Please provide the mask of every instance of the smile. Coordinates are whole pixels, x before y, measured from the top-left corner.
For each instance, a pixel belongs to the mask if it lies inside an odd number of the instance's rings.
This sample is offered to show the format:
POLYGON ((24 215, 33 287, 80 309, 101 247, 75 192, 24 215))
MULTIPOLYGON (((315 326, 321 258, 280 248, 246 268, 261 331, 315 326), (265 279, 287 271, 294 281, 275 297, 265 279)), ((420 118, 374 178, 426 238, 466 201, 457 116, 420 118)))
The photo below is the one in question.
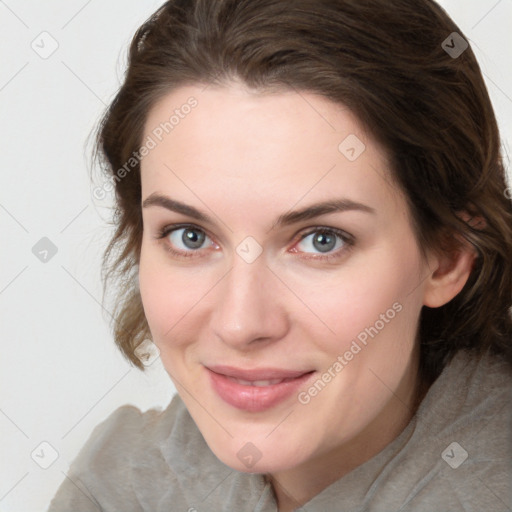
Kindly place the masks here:
POLYGON ((250 412, 262 412, 280 404, 296 394, 297 390, 307 382, 315 372, 310 370, 304 371, 298 371, 279 369, 260 369, 244 370, 232 367, 220 366, 205 367, 213 390, 224 402, 238 409, 250 412))

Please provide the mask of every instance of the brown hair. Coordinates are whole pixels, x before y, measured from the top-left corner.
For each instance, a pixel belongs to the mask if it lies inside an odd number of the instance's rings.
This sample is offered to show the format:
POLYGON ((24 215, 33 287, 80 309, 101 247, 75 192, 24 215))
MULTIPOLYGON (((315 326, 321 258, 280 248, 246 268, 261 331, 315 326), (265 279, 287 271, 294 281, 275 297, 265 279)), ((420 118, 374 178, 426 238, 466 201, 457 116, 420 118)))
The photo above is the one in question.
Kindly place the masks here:
MULTIPOLYGON (((186 84, 227 84, 236 79, 256 90, 289 89, 313 92, 349 107, 372 135, 388 150, 393 177, 407 196, 419 246, 449 250, 457 236, 471 242, 479 255, 466 286, 451 302, 439 308, 422 307, 419 330, 422 370, 425 377, 434 378, 459 349, 465 348, 502 354, 512 365, 512 206, 506 194, 506 181, 496 120, 478 63, 470 47, 460 55, 449 54, 442 46, 445 40, 454 48, 453 32, 464 35, 439 5, 429 0, 169 0, 138 29, 131 43, 126 78, 99 125, 95 149, 110 180, 141 145, 144 124, 151 106, 172 90, 186 84), (463 211, 483 221, 478 225, 460 217, 463 211)), ((140 165, 135 165, 133 171, 115 182, 116 212, 114 219, 115 232, 105 252, 103 263, 105 287, 111 282, 116 285, 117 299, 113 317, 115 342, 132 363, 143 368, 133 349, 150 335, 137 286, 137 268, 142 236, 140 165)))

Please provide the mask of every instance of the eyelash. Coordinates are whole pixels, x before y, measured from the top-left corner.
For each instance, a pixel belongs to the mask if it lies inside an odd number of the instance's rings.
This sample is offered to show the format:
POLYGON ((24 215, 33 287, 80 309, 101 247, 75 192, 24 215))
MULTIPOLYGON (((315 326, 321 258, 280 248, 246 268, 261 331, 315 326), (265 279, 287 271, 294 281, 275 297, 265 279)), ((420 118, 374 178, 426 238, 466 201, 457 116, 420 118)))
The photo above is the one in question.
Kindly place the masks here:
MULTIPOLYGON (((321 253, 300 253, 303 259, 322 261, 330 261, 339 259, 352 250, 355 243, 354 237, 343 231, 336 228, 320 226, 310 228, 307 232, 300 234, 299 238, 294 245, 296 245, 304 239, 312 234, 320 232, 330 234, 334 234, 342 240, 344 247, 332 252, 321 255, 321 253)), ((161 241, 174 231, 185 228, 196 230, 202 232, 211 239, 207 232, 204 229, 192 224, 178 224, 165 227, 159 230, 155 238, 161 241)), ((192 250, 184 252, 175 250, 166 242, 163 247, 174 256, 182 258, 187 258, 202 257, 199 250, 192 250)))

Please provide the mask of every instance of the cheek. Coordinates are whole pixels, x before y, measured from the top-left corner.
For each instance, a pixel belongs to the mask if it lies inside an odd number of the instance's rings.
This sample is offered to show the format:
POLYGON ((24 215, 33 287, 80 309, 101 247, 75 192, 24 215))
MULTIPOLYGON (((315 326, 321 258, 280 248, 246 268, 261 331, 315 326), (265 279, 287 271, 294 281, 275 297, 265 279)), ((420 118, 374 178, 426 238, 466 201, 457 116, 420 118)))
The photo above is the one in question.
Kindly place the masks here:
POLYGON ((166 271, 149 255, 142 250, 139 268, 139 285, 141 298, 145 315, 155 343, 160 346, 163 340, 173 332, 178 321, 185 313, 188 301, 187 289, 179 285, 168 270, 166 271))
POLYGON ((418 286, 420 265, 413 251, 407 263, 391 250, 386 253, 376 253, 371 260, 362 260, 348 268, 335 277, 325 279, 313 287, 306 284, 303 292, 308 299, 308 303, 321 321, 317 320, 318 327, 327 334, 327 339, 335 340, 333 349, 339 351, 348 350, 353 340, 358 339, 362 344, 378 335, 382 340, 384 332, 392 338, 398 332, 402 332, 406 337, 411 338, 408 326, 414 326, 416 317, 421 307, 421 298, 412 292, 418 286))
POLYGON ((144 311, 153 339, 162 352, 187 343, 187 339, 195 337, 195 333, 188 331, 199 328, 202 324, 198 319, 208 303, 209 298, 207 292, 212 286, 212 280, 210 276, 179 267, 171 267, 165 259, 165 255, 160 254, 157 248, 143 249, 140 256, 139 272, 139 288, 144 311))

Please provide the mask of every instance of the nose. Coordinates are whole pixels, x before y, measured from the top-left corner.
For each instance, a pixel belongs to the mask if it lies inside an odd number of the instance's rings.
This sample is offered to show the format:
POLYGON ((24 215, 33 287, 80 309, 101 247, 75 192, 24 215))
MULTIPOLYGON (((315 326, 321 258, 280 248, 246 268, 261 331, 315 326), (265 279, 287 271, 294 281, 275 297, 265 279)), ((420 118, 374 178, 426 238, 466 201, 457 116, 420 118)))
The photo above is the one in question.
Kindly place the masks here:
POLYGON ((285 305, 285 297, 279 288, 279 281, 267 267, 265 261, 262 257, 252 263, 248 263, 235 255, 231 269, 217 286, 217 293, 211 316, 211 327, 215 336, 219 338, 226 344, 237 349, 248 349, 283 338, 289 327, 289 320, 285 305))

